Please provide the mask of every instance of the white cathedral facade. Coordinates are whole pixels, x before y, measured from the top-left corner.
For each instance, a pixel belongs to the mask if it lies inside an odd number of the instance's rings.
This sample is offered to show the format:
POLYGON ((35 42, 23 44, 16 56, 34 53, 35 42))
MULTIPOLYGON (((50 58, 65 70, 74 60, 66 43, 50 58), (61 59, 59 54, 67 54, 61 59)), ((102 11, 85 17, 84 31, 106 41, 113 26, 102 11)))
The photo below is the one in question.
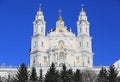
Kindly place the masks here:
POLYGON ((59 16, 57 22, 56 20, 56 25, 55 29, 52 29, 46 36, 46 21, 44 20, 44 16, 43 12, 40 7, 40 9, 37 11, 37 15, 35 16, 35 20, 33 23, 33 34, 31 42, 30 60, 30 65, 31 67, 42 66, 50 66, 52 62, 55 63, 56 66, 62 66, 62 64, 66 64, 66 66, 83 66, 92 67, 93 65, 93 60, 92 43, 89 29, 90 27, 90 25, 87 19, 86 13, 84 10, 84 8, 82 8, 78 17, 77 26, 76 24, 77 33, 77 37, 71 30, 71 28, 69 31, 65 25, 64 20, 63 20, 61 15, 59 16))
MULTIPOLYGON (((33 34, 31 40, 31 48, 29 53, 30 57, 30 65, 28 68, 29 72, 33 66, 34 67, 35 67, 38 74, 41 67, 43 71, 43 74, 45 74, 49 68, 49 67, 53 61, 58 70, 64 64, 66 64, 67 68, 71 68, 74 70, 78 69, 85 70, 83 69, 91 70, 95 71, 97 73, 100 71, 101 67, 102 66, 96 67, 93 64, 93 56, 94 54, 92 50, 92 38, 90 35, 90 24, 87 18, 86 12, 85 11, 83 7, 82 8, 78 16, 78 21, 76 21, 76 23, 77 35, 74 34, 71 30, 70 28, 68 31, 68 29, 65 25, 64 21, 61 15, 59 15, 58 19, 56 22, 56 27, 53 29, 46 35, 46 21, 44 20, 44 16, 43 12, 40 7, 35 17, 35 19, 33 23, 33 34)), ((16 74, 17 70, 17 67, 11 67, 13 66, 8 67, 4 66, 1 66, 0 69, 0 77, 8 77, 8 75, 12 75, 16 74)), ((116 61, 118 62, 114 63, 115 67, 117 67, 120 74, 120 61, 116 61)), ((105 67, 108 68, 108 67, 109 66, 105 67)))

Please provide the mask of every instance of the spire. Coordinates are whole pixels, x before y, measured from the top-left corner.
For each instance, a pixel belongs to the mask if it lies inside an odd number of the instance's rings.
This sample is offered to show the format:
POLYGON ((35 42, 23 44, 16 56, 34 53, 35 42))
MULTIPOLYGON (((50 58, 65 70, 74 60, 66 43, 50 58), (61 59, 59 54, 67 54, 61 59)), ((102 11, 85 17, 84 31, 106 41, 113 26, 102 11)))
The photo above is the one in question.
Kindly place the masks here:
POLYGON ((83 12, 84 10, 84 4, 81 4, 82 10, 83 12))
POLYGON ((35 15, 35 19, 33 23, 34 30, 33 35, 38 35, 36 34, 44 35, 45 37, 45 33, 46 23, 44 19, 44 15, 42 10, 41 9, 41 5, 40 3, 38 10, 37 9, 37 14, 35 15))
POLYGON ((77 26, 78 36, 79 36, 83 34, 85 34, 89 36, 89 21, 87 20, 87 16, 85 10, 84 9, 84 5, 82 3, 81 8, 82 6, 80 13, 78 17, 77 26))
POLYGON ((84 4, 81 4, 82 10, 81 8, 80 15, 82 16, 86 16, 86 12, 84 10, 84 4))
POLYGON ((37 15, 42 15, 43 14, 41 6, 42 6, 41 2, 39 5, 39 8, 37 12, 37 15))
POLYGON ((39 11, 42 11, 41 7, 42 5, 40 2, 39 7, 39 11))
POLYGON ((62 15, 61 16, 62 10, 60 8, 59 10, 58 13, 59 11, 59 16, 58 20, 63 20, 62 15))
POLYGON ((42 4, 39 4, 39 8, 36 15, 36 20, 43 20, 44 22, 44 17, 43 13, 42 8, 41 9, 42 4))
POLYGON ((59 14, 59 15, 58 19, 56 23, 56 27, 64 27, 64 23, 63 19, 61 15, 62 11, 60 8, 58 12, 59 14))
POLYGON ((87 18, 86 13, 84 9, 84 4, 81 4, 81 8, 82 6, 79 16, 79 20, 82 20, 87 21, 87 18))

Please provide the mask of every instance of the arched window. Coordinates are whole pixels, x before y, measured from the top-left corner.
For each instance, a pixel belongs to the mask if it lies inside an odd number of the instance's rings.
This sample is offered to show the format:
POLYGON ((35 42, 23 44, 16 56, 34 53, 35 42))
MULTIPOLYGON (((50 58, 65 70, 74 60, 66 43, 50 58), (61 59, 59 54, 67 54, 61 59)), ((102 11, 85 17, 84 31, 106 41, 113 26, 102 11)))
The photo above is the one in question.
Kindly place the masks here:
POLYGON ((37 28, 35 26, 34 31, 35 34, 37 32, 37 28))
POLYGON ((36 46, 36 41, 34 41, 33 46, 34 49, 36 46))
POLYGON ((35 64, 35 60, 33 60, 34 65, 35 64))
POLYGON ((59 53, 58 59, 65 59, 65 53, 62 51, 60 52, 59 53))
POLYGON ((43 32, 43 27, 41 27, 41 32, 43 32))
POLYGON ((63 63, 60 63, 59 66, 62 67, 63 65, 63 63))
POLYGON ((44 62, 47 63, 47 58, 48 57, 44 56, 44 62))
POLYGON ((89 47, 89 43, 87 41, 87 47, 89 47))
POLYGON ((82 45, 80 41, 80 43, 80 48, 82 45))
POLYGON ((43 40, 41 43, 41 47, 45 46, 43 44, 43 40))
POLYGON ((76 63, 79 63, 79 56, 76 56, 76 63))
POLYGON ((80 29, 80 34, 82 31, 80 27, 80 29))
POLYGON ((58 43, 58 45, 64 45, 64 41, 62 40, 61 39, 58 43))
POLYGON ((88 32, 87 28, 86 27, 86 32, 88 32))
POLYGON ((88 64, 90 64, 90 58, 88 56, 88 64))
POLYGON ((84 60, 83 62, 83 66, 85 66, 84 60))

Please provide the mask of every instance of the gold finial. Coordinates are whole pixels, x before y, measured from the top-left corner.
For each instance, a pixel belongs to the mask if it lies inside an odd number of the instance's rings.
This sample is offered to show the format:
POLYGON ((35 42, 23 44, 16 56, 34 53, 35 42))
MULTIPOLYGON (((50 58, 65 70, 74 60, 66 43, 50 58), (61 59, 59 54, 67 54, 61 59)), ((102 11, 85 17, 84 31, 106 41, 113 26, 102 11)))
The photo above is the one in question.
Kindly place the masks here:
POLYGON ((82 10, 83 12, 84 10, 84 4, 81 4, 82 10))

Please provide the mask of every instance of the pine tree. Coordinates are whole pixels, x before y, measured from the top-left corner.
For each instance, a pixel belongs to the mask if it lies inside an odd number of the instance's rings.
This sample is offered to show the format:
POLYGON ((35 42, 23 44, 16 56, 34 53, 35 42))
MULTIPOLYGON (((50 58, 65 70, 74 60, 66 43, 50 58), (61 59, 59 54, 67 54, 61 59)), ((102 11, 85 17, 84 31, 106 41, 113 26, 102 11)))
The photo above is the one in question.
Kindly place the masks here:
POLYGON ((0 82, 2 82, 2 79, 0 75, 0 82))
POLYGON ((11 82, 11 78, 9 74, 8 77, 7 82, 11 82))
POLYGON ((82 73, 82 81, 85 82, 94 82, 94 81, 96 77, 96 75, 95 71, 89 70, 84 70, 80 73, 82 73))
POLYGON ((74 82, 82 82, 82 75, 79 69, 78 68, 74 74, 74 82))
POLYGON ((42 69, 40 69, 39 81, 39 82, 43 82, 43 78, 42 69))
POLYGON ((18 82, 16 78, 14 77, 12 77, 11 80, 11 82, 18 82))
POLYGON ((57 71, 55 66, 53 62, 52 65, 51 65, 49 70, 47 72, 45 76, 45 82, 59 82, 59 72, 57 71))
POLYGON ((32 71, 30 76, 30 80, 33 81, 37 81, 37 75, 35 67, 32 67, 32 71))
POLYGON ((64 64, 63 63, 62 69, 60 74, 60 78, 62 82, 68 82, 67 71, 66 65, 64 64))
POLYGON ((102 67, 100 71, 96 80, 98 81, 96 82, 108 82, 108 74, 106 69, 102 67))
POLYGON ((67 70, 67 74, 68 82, 73 82, 74 77, 73 79, 74 75, 72 69, 68 69, 70 70, 67 70))
POLYGON ((114 66, 115 65, 110 65, 109 68, 108 72, 109 76, 108 75, 109 82, 116 82, 116 77, 117 79, 118 72, 114 66))
POLYGON ((119 77, 118 75, 117 80, 116 82, 120 82, 120 75, 119 77))
POLYGON ((11 80, 14 82, 27 82, 28 78, 28 73, 26 65, 23 63, 22 63, 19 68, 18 67, 17 73, 13 79, 11 80))

